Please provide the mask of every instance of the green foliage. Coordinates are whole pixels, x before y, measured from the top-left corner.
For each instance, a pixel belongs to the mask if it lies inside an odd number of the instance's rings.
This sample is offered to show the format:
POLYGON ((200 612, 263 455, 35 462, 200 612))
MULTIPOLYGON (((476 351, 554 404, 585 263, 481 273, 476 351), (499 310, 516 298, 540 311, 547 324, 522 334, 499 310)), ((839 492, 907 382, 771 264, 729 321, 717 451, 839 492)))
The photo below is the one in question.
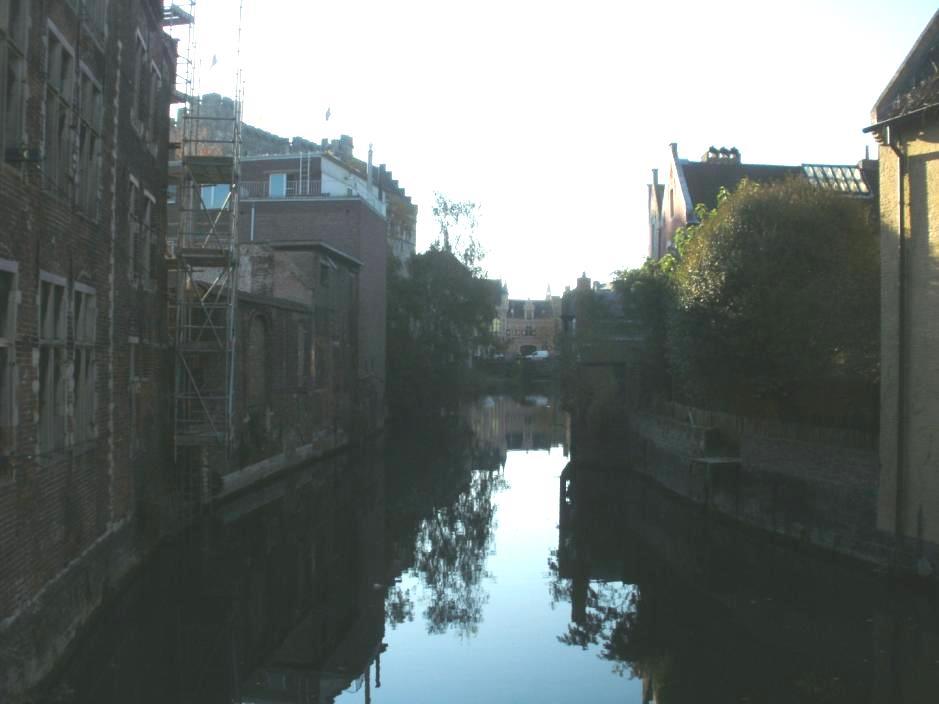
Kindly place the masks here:
POLYGON ((794 179, 765 186, 744 181, 732 195, 722 194, 716 210, 696 209, 701 223, 678 232, 674 252, 637 270, 619 273, 620 285, 629 314, 634 314, 646 330, 649 354, 660 362, 658 382, 670 377, 673 393, 685 401, 747 413, 757 406, 769 414, 806 419, 814 414, 830 416, 855 412, 858 401, 872 402, 878 374, 879 286, 878 241, 867 204, 794 179))
POLYGON ((664 362, 667 351, 667 321, 674 304, 672 274, 678 261, 674 255, 668 254, 658 261, 648 260, 638 269, 615 272, 614 285, 622 297, 626 318, 636 324, 643 334, 643 377, 647 388, 658 393, 668 393, 669 379, 664 362))
POLYGON ((435 202, 432 212, 438 226, 438 237, 430 246, 431 251, 450 251, 475 275, 482 275, 481 263, 486 253, 474 235, 478 221, 479 206, 474 201, 453 201, 440 192, 435 192, 435 202))
POLYGON ((470 379, 470 362, 473 352, 478 346, 488 344, 497 299, 489 282, 473 272, 451 252, 433 248, 427 252, 415 255, 408 262, 406 272, 390 270, 388 282, 388 397, 392 416, 397 419, 434 414, 455 404, 470 379))

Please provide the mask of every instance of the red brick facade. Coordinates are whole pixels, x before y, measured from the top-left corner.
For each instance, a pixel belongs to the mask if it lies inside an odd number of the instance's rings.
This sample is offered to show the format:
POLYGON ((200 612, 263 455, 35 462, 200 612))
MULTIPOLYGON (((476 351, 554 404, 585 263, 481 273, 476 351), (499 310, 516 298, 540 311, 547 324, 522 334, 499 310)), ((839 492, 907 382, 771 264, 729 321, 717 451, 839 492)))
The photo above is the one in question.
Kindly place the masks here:
MULTIPOLYGON (((16 126, 16 105, 4 110, 4 159, 0 166, 0 310, 4 311, 6 365, 0 381, 0 424, 3 428, 0 463, 0 634, 13 632, 42 594, 49 600, 54 590, 77 574, 95 545, 126 529, 137 516, 155 517, 167 462, 164 389, 168 386, 163 298, 165 282, 162 253, 165 217, 167 116, 175 69, 175 50, 160 26, 161 3, 154 0, 85 3, 81 22, 72 1, 56 0, 40 3, 23 0, 0 4, 14 9, 0 21, 11 35, 22 30, 22 121, 16 126)), ((105 580, 86 573, 81 596, 57 609, 59 648, 72 627, 99 604, 105 580)), ((0 676, 0 694, 38 674, 56 654, 40 650, 31 654, 32 671, 0 676)), ((112 577, 120 574, 117 557, 107 567, 112 577)), ((135 535, 147 537, 150 522, 135 535)))

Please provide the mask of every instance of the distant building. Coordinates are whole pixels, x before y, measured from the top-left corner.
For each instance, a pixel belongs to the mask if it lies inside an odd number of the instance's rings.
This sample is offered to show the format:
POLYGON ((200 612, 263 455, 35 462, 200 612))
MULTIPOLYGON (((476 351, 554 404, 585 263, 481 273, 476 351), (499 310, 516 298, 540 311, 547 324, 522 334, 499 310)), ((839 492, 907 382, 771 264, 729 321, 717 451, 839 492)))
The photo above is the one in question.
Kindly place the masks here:
POLYGON ((710 209, 715 208, 721 188, 732 192, 743 179, 763 183, 782 180, 788 178, 805 178, 819 187, 832 189, 850 196, 874 200, 877 192, 878 177, 876 161, 864 160, 855 165, 805 164, 794 166, 742 163, 739 150, 712 147, 697 161, 680 158, 676 142, 670 146, 668 171, 664 183, 660 183, 657 169, 652 170, 652 183, 648 185, 649 239, 648 255, 654 259, 660 259, 673 245, 677 229, 699 222, 694 210, 700 203, 710 209))
POLYGON ((939 13, 935 14, 878 100, 872 112, 873 125, 867 129, 880 143, 881 281, 881 389, 880 452, 881 464, 879 528, 909 540, 907 557, 930 559, 936 569, 939 539, 939 476, 934 449, 939 439, 939 365, 935 347, 939 341, 939 299, 936 294, 939 196, 939 13))
POLYGON ((501 291, 501 297, 493 324, 493 333, 505 355, 509 358, 530 354, 538 350, 555 351, 556 336, 560 330, 561 298, 548 292, 544 300, 518 299, 509 299, 508 290, 503 284, 501 291))

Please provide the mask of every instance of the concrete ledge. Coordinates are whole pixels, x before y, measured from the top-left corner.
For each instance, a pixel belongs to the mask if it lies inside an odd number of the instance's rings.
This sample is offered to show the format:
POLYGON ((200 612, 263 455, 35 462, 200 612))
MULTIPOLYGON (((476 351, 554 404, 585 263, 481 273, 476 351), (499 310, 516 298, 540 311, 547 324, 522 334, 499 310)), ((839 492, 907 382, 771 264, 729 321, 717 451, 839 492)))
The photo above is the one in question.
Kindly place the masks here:
MULTIPOLYGON (((251 465, 246 466, 222 477, 222 490, 216 495, 214 499, 222 499, 240 491, 244 490, 281 472, 309 461, 323 457, 326 453, 324 449, 314 448, 312 444, 306 444, 291 451, 278 454, 251 465)), ((338 447, 330 450, 337 450, 342 448, 338 447)))

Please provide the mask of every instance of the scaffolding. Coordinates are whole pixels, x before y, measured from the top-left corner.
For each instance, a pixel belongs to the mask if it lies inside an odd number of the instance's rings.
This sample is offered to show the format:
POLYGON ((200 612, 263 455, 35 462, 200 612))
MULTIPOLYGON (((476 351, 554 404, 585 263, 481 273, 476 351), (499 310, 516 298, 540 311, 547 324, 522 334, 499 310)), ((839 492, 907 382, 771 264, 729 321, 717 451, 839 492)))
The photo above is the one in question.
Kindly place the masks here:
MULTIPOLYGON (((237 293, 237 261, 239 170, 242 92, 240 71, 235 73, 233 97, 200 96, 197 43, 194 25, 196 0, 164 3, 163 23, 178 37, 176 100, 185 106, 178 112, 175 171, 178 224, 175 234, 167 233, 167 252, 171 292, 171 323, 175 337, 174 446, 175 461, 183 473, 181 484, 186 505, 208 504, 212 496, 212 478, 225 472, 233 456, 237 293)), ((240 3, 236 8, 240 35, 240 3)))

